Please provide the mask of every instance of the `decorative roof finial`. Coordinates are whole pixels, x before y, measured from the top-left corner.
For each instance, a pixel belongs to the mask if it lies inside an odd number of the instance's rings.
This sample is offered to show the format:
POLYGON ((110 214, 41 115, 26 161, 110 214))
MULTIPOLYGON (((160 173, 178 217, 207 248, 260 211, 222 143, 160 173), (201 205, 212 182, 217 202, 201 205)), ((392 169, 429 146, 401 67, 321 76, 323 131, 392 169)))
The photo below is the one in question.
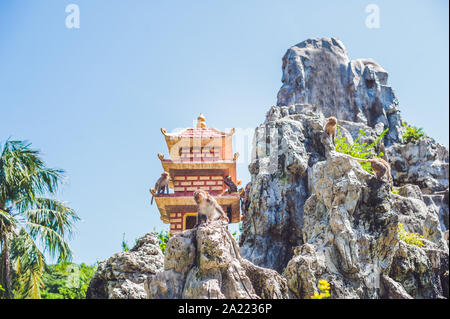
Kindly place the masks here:
POLYGON ((197 119, 198 120, 197 123, 197 128, 206 128, 206 124, 205 122, 206 120, 203 114, 200 114, 197 119))

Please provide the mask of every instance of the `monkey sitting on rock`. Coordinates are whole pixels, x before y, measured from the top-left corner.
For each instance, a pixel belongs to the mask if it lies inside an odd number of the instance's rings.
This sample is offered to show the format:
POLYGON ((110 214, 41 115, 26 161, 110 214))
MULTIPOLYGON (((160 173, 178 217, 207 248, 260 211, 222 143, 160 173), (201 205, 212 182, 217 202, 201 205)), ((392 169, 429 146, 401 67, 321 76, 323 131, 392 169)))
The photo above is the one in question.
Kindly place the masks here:
POLYGON ((324 134, 328 135, 328 137, 330 137, 334 146, 334 141, 336 133, 337 120, 336 117, 332 117, 329 117, 327 122, 324 128, 324 134))
POLYGON ((229 220, 222 208, 212 196, 207 192, 203 190, 198 190, 193 193, 194 199, 198 206, 197 224, 195 227, 199 226, 205 219, 205 223, 216 220, 223 219, 229 222, 229 220))
POLYGON ((224 179, 225 186, 226 184, 228 188, 228 193, 233 193, 238 192, 237 186, 233 181, 231 177, 232 176, 226 176, 224 179))
MULTIPOLYGON (((155 190, 157 195, 158 195, 165 192, 166 191, 168 195, 169 193, 169 185, 170 177, 169 173, 164 171, 161 175, 161 176, 157 181, 155 184, 155 190)), ((152 195, 151 204, 153 204, 154 195, 153 197, 152 195)))
POLYGON ((250 205, 250 192, 252 185, 252 184, 250 181, 245 187, 243 194, 240 196, 242 196, 241 201, 241 210, 244 215, 247 212, 250 205))
POLYGON ((375 174, 376 178, 379 180, 383 180, 384 177, 388 183, 392 184, 391 168, 388 162, 381 158, 363 159, 356 158, 345 154, 345 156, 351 159, 353 159, 361 163, 362 162, 369 162, 371 166, 371 168, 375 174))
MULTIPOLYGON (((392 184, 391 168, 388 162, 384 158, 362 159, 356 158, 349 155, 344 155, 347 157, 355 160, 359 162, 369 162, 374 173, 378 180, 382 180, 385 177, 388 183, 392 184)), ((330 116, 324 128, 324 136, 326 135, 331 138, 334 146, 334 140, 336 133, 337 125, 337 121, 336 117, 330 116)), ((384 153, 385 151, 384 145, 381 141, 380 149, 383 153, 383 157, 386 158, 384 153)))

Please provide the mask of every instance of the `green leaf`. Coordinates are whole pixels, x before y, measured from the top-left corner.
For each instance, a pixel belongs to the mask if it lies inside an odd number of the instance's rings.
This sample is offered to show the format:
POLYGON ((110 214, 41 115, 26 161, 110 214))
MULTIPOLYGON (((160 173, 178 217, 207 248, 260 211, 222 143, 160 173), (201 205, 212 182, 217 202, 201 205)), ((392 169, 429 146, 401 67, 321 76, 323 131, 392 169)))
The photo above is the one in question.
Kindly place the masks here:
MULTIPOLYGON (((13 271, 12 286, 14 296, 20 298, 40 298, 43 285, 42 277, 45 267, 44 253, 57 258, 59 262, 71 260, 72 253, 67 241, 73 233, 75 224, 79 219, 75 212, 64 203, 53 198, 59 187, 64 181, 64 170, 49 168, 41 158, 39 151, 31 148, 31 144, 26 141, 17 141, 7 140, 0 148, 0 231, 8 236, 0 236, 0 246, 4 244, 4 238, 8 238, 10 249, 9 257, 13 271)), ((4 274, 0 273, 0 279, 4 279, 4 274)))

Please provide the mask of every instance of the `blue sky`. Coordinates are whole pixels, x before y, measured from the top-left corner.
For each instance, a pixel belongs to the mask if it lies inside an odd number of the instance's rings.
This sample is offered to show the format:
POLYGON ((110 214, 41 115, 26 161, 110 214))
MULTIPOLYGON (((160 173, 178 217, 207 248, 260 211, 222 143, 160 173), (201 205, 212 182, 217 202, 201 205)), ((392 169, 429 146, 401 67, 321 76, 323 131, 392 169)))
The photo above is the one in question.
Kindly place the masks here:
MULTIPOLYGON (((31 141, 34 147, 40 149, 49 165, 67 170, 68 179, 59 196, 73 207, 82 219, 71 242, 76 262, 94 263, 119 251, 123 232, 129 242, 154 229, 169 229, 161 222, 155 205, 150 207, 149 187, 153 186, 162 169, 156 153, 168 153, 159 128, 173 129, 190 126, 200 112, 206 115, 208 125, 222 129, 237 128, 252 129, 262 122, 269 107, 276 103, 276 95, 281 85, 281 58, 289 47, 310 37, 336 37, 345 43, 350 59, 371 57, 389 72, 389 82, 397 94, 403 118, 409 123, 423 128, 426 133, 447 146, 449 125, 448 0, 384 1, 299 1, 236 1, 40 0, 0 0, 0 143, 9 137, 31 141), (372 2, 380 7, 380 29, 370 29, 365 26, 365 7, 372 2), (69 29, 65 27, 66 5, 78 4, 80 11, 80 29, 69 29)), ((249 178, 247 164, 244 160, 238 166, 238 175, 245 183, 249 178)))

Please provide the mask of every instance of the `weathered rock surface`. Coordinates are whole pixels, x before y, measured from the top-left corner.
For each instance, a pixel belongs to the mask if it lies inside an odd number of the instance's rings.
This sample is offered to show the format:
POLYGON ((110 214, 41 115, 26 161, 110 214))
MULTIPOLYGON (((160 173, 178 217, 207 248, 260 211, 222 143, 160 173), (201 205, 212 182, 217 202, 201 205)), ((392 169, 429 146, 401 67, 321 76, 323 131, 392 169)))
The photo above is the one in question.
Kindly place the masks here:
MULTIPOLYGON (((266 122, 255 130, 254 158, 248 169, 252 174, 252 186, 250 207, 245 217, 241 239, 241 250, 243 255, 255 264, 277 270, 286 278, 290 289, 296 298, 308 298, 316 292, 319 279, 330 281, 333 298, 438 298, 448 295, 445 281, 448 253, 448 245, 441 227, 438 213, 424 202, 424 196, 417 185, 406 184, 398 189, 400 195, 393 194, 388 184, 378 180, 361 168, 360 164, 334 151, 321 131, 326 119, 317 107, 305 104, 274 107, 268 112, 266 122), (427 248, 423 249, 400 242, 398 235, 398 222, 403 222, 406 231, 422 233, 427 248), (414 252, 421 251, 421 263, 424 267, 398 268, 401 244, 414 252), (414 289, 408 286, 410 276, 428 276, 427 285, 419 281, 414 289), (435 251, 431 255, 424 251, 435 251)), ((351 135, 351 124, 342 127, 344 136, 351 135)))
POLYGON ((241 257, 238 245, 228 230, 226 222, 220 221, 215 221, 207 224, 202 224, 197 228, 179 233, 171 237, 167 245, 164 267, 164 271, 148 277, 144 285, 148 298, 156 299, 175 298, 200 299, 222 298, 235 299, 284 298, 289 297, 289 290, 285 279, 275 271, 258 267, 241 257))
POLYGON ((332 153, 327 159, 314 165, 311 170, 311 194, 304 206, 303 244, 296 249, 294 257, 288 264, 283 275, 288 278, 289 286, 299 298, 308 298, 316 292, 318 279, 326 279, 331 285, 331 293, 334 298, 379 298, 380 276, 388 271, 392 262, 398 240, 397 230, 398 216, 392 209, 389 185, 381 182, 363 170, 358 163, 338 153, 332 153))
POLYGON ((425 239, 431 242, 441 249, 448 250, 448 244, 445 239, 439 220, 439 216, 434 209, 427 206, 422 198, 405 197, 392 194, 392 210, 396 212, 399 216, 399 221, 405 225, 405 228, 408 232, 419 233, 423 235, 425 239))
POLYGON ((447 148, 428 137, 424 137, 415 143, 411 142, 407 144, 397 143, 386 149, 389 160, 391 164, 393 178, 398 185, 410 184, 414 184, 418 185, 424 194, 432 194, 437 192, 444 191, 449 187, 449 153, 447 148))
POLYGON ((370 127, 382 130, 389 127, 389 132, 386 141, 386 147, 398 141, 402 128, 397 99, 393 90, 388 84, 388 73, 372 59, 364 59, 350 60, 342 42, 334 38, 316 38, 306 40, 288 49, 283 58, 282 73, 282 86, 278 93, 277 105, 281 106, 302 103, 317 105, 326 117, 334 116, 341 120, 353 122, 361 122, 370 127))
POLYGON ((416 246, 407 244, 400 241, 393 260, 389 275, 395 282, 400 283, 402 288, 412 297, 422 299, 448 298, 448 252, 436 249, 424 248, 420 248, 416 246))
POLYGON ((439 216, 439 220, 442 230, 448 233, 449 227, 449 187, 443 192, 436 193, 432 195, 423 195, 424 201, 429 208, 435 212, 439 216))
POLYGON ((308 171, 309 167, 320 160, 325 159, 325 148, 321 142, 325 119, 318 108, 307 104, 299 104, 286 107, 272 107, 268 113, 266 121, 255 130, 253 158, 249 168, 252 177, 251 204, 243 223, 243 231, 240 242, 242 255, 257 265, 274 269, 281 272, 293 255, 293 248, 302 243, 303 210, 304 203, 308 197, 308 171))
POLYGON ((91 281, 88 289, 86 295, 88 299, 142 299, 147 297, 144 288, 144 282, 147 276, 155 274, 163 270, 164 256, 161 251, 159 245, 159 241, 154 233, 149 233, 138 239, 136 244, 130 251, 117 253, 99 264, 98 269, 91 281))
POLYGON ((283 84, 278 93, 277 106, 283 106, 301 103, 311 104, 319 107, 325 117, 334 116, 338 118, 339 124, 347 129, 355 140, 361 128, 368 132, 369 139, 380 134, 384 129, 389 128, 388 133, 384 140, 388 157, 392 166, 392 173, 397 186, 409 183, 419 185, 423 193, 430 194, 444 190, 449 187, 449 156, 448 149, 428 137, 422 139, 417 143, 402 144, 402 134, 405 130, 402 126, 399 104, 392 87, 388 85, 388 73, 381 66, 371 59, 350 60, 342 42, 334 38, 315 38, 306 40, 288 49, 283 58, 282 73, 282 80, 283 84))

